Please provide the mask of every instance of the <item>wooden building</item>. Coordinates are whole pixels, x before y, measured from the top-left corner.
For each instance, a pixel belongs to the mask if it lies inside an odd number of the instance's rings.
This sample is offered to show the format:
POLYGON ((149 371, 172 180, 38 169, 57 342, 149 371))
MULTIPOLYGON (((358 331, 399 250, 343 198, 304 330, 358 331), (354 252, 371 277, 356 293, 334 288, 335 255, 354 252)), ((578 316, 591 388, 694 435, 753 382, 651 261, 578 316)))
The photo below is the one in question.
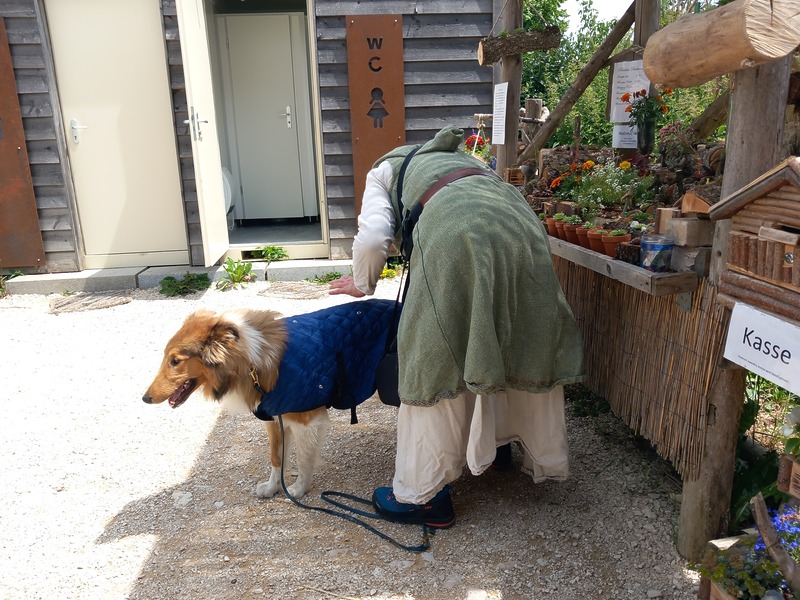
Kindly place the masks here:
POLYGON ((0 216, 3 220, 0 268, 30 272, 67 272, 98 268, 171 265, 211 266, 225 255, 268 245, 282 245, 292 258, 348 258, 356 227, 356 180, 364 176, 353 167, 347 37, 347 18, 370 13, 395 16, 402 27, 402 69, 393 70, 404 86, 404 142, 423 142, 444 125, 474 128, 473 114, 492 112, 492 68, 478 66, 478 41, 492 30, 494 0, 364 2, 317 0, 117 0, 112 3, 89 0, 7 0, 0 7, 6 38, 0 37, 0 67, 12 85, 3 85, 0 107, 4 123, 21 122, 19 139, 0 138, 0 157, 27 155, 14 163, 19 186, 0 188, 0 216))

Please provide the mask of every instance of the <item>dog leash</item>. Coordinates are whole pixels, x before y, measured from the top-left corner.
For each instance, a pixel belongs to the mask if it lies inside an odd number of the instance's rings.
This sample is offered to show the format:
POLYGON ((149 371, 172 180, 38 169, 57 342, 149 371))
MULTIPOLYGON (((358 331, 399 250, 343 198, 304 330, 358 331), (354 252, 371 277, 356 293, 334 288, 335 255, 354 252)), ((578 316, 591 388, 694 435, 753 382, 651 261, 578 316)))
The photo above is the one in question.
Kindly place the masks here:
MULTIPOLYGON (((289 492, 285 483, 284 472, 286 447, 284 429, 281 415, 277 415, 282 439, 281 466, 281 485, 285 495, 296 505, 302 508, 321 512, 341 518, 363 527, 372 533, 396 546, 401 549, 411 552, 424 552, 430 548, 430 537, 435 534, 435 530, 423 524, 422 544, 415 546, 405 545, 360 519, 346 512, 337 511, 329 508, 304 504, 289 492)), ((346 493, 333 491, 325 491, 320 494, 321 499, 337 507, 358 515, 379 520, 385 520, 380 514, 357 509, 340 502, 331 499, 331 496, 345 498, 365 505, 372 506, 372 502, 366 499, 346 493)))

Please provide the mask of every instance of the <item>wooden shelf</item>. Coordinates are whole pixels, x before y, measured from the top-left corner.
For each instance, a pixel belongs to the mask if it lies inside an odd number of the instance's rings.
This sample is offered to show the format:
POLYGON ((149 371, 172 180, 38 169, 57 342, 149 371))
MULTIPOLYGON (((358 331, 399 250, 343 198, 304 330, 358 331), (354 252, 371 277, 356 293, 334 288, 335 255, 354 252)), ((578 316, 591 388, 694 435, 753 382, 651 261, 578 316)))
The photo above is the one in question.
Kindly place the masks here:
POLYGON ((642 291, 653 296, 659 296, 691 292, 698 288, 699 281, 698 273, 693 272, 669 273, 656 273, 622 261, 613 259, 607 256, 555 237, 549 236, 550 246, 553 254, 580 266, 584 267, 642 291))

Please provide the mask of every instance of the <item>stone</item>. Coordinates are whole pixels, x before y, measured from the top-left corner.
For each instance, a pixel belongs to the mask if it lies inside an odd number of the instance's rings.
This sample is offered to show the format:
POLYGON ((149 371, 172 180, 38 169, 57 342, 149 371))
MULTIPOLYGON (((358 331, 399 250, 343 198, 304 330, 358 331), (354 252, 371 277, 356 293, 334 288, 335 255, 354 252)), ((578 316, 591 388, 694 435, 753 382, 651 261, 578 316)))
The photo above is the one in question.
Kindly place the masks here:
POLYGON ((672 237, 676 246, 711 246, 713 242, 714 223, 709 220, 694 218, 673 218, 665 221, 665 233, 672 237))

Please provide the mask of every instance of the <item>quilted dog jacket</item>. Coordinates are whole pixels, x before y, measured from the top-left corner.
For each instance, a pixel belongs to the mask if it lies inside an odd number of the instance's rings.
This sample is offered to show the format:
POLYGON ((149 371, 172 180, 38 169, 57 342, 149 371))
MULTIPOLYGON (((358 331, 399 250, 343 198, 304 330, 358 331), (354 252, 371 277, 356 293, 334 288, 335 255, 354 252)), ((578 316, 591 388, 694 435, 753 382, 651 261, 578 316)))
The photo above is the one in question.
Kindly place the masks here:
POLYGON ((271 391, 262 391, 262 400, 254 413, 259 419, 270 420, 275 416, 290 412, 302 412, 323 406, 351 410, 371 396, 376 391, 375 374, 378 363, 384 354, 389 331, 400 312, 394 300, 369 299, 347 303, 313 312, 285 318, 288 332, 287 348, 281 363, 277 383, 271 391))

